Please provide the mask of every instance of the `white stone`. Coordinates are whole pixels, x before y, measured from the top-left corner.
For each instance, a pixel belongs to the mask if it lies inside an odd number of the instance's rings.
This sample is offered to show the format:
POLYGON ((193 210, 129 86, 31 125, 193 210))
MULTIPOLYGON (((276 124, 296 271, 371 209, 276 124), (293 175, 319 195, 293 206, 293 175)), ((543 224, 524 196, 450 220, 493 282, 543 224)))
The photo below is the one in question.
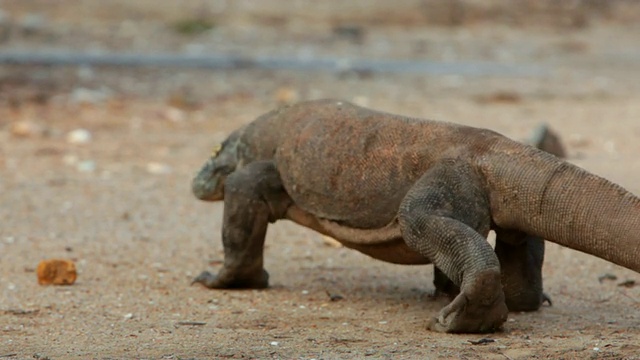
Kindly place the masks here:
POLYGON ((172 170, 172 169, 169 165, 161 163, 155 162, 151 162, 146 165, 146 171, 150 173, 156 175, 169 174, 172 170))
POLYGON ((92 136, 91 132, 85 129, 80 128, 78 129, 72 130, 72 131, 68 133, 66 138, 68 143, 75 144, 84 144, 88 143, 92 140, 92 136))

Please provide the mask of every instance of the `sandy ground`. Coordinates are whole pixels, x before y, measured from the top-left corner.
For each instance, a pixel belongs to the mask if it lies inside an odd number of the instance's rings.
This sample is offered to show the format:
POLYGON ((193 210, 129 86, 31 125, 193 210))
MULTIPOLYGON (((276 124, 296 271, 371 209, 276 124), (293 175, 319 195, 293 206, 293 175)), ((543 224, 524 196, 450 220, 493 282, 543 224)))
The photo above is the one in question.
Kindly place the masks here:
MULTIPOLYGON (((359 45, 327 33, 319 37, 286 28, 279 43, 276 29, 265 28, 264 35, 274 42, 262 49, 248 27, 225 27, 196 41, 205 45, 232 38, 257 51, 282 51, 307 44, 307 51, 364 57, 491 61, 538 66, 545 71, 535 76, 477 76, 417 74, 339 73, 252 70, 208 71, 165 69, 77 69, 2 67, 0 122, 0 359, 221 358, 329 359, 346 358, 391 359, 452 358, 475 359, 640 359, 640 286, 621 286, 626 280, 640 281, 638 274, 584 254, 549 243, 544 269, 545 288, 554 304, 534 313, 512 313, 502 333, 487 335, 446 335, 425 331, 426 323, 445 303, 432 297, 431 266, 409 267, 382 263, 350 250, 328 246, 319 235, 284 221, 269 227, 265 264, 271 275, 271 288, 263 291, 215 291, 189 285, 192 278, 206 268, 218 269, 223 258, 220 240, 222 205, 198 202, 190 193, 190 179, 213 147, 232 130, 282 102, 334 96, 386 111, 489 128, 523 140, 538 123, 547 122, 562 136, 571 161, 640 194, 640 57, 637 26, 601 23, 579 29, 551 28, 519 29, 483 24, 463 28, 367 27, 367 36, 359 45), (65 258, 77 262, 79 279, 73 286, 39 286, 34 272, 40 259, 65 258), (69 142, 68 133, 76 129, 87 129, 93 137, 86 143, 69 142), (479 346, 468 342, 486 337, 496 341, 479 346), (605 274, 615 275, 616 280, 598 280, 605 274), (343 299, 331 302, 330 295, 340 295, 343 299)), ((9 40, 8 47, 37 48, 39 39, 9 40)), ((157 48, 173 49, 170 39, 157 48)))

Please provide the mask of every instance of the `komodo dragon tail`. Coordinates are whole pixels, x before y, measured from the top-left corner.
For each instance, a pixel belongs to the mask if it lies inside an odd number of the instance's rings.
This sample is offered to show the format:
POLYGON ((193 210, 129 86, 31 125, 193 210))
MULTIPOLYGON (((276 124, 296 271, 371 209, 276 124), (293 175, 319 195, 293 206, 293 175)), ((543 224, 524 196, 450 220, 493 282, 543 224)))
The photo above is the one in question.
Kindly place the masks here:
POLYGON ((492 164, 485 163, 483 168, 487 170, 487 179, 492 190, 490 197, 494 220, 498 226, 519 229, 530 234, 540 236, 552 242, 602 258, 640 273, 640 199, 620 186, 551 155, 530 147, 517 147, 509 156, 504 152, 495 154, 492 164))

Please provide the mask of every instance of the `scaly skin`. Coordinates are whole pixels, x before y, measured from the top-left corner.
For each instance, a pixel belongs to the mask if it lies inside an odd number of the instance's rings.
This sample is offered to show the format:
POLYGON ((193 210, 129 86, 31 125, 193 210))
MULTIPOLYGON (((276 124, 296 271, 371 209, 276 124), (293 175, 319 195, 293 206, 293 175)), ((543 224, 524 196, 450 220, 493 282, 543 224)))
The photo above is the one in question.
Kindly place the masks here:
POLYGON ((536 148, 513 141, 492 131, 441 122, 413 119, 366 109, 343 101, 322 100, 301 103, 269 112, 231 134, 195 177, 192 184, 194 194, 200 199, 208 201, 224 200, 223 241, 226 261, 217 276, 205 271, 193 281, 210 288, 263 288, 268 286, 268 275, 263 266, 264 237, 269 223, 282 219, 288 219, 336 239, 345 245, 380 260, 402 264, 434 264, 437 268, 435 285, 455 298, 430 321, 429 329, 445 332, 491 332, 501 328, 509 311, 535 311, 546 298, 542 291, 541 271, 544 254, 544 239, 588 253, 640 272, 640 200, 622 188, 536 148), (497 233, 495 252, 485 240, 490 229, 497 233))

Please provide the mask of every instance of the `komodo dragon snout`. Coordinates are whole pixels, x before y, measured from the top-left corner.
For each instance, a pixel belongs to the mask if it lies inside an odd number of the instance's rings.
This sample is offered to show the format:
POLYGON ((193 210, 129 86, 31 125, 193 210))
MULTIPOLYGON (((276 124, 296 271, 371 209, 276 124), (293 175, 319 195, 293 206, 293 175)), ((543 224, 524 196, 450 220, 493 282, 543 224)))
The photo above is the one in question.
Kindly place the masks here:
POLYGON ((236 170, 237 166, 237 157, 236 153, 237 145, 237 140, 230 139, 214 148, 211 156, 198 172, 192 181, 192 192, 198 199, 206 201, 221 201, 224 197, 224 183, 227 176, 236 170))

